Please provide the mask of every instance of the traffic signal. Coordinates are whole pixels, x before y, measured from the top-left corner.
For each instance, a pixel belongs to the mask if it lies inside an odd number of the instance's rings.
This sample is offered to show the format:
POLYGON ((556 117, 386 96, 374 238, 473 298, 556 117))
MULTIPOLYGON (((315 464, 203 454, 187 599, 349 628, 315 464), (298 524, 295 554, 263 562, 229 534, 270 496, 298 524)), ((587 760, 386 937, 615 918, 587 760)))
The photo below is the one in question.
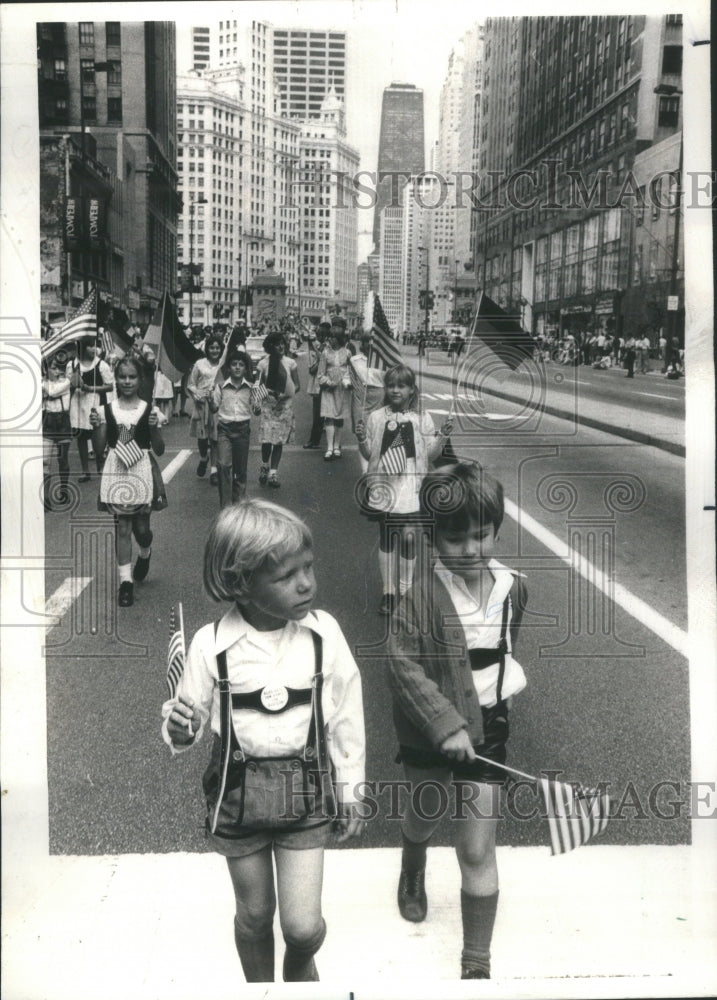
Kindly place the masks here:
POLYGON ((427 307, 431 311, 434 307, 434 292, 429 290, 427 294, 428 298, 427 307))

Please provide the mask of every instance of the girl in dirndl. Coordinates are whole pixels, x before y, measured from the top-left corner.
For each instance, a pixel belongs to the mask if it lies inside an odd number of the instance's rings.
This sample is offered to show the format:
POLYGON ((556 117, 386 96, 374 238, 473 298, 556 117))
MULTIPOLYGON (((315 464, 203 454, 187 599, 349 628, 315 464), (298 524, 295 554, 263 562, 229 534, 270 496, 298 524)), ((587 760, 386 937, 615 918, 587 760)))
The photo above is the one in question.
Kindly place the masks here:
POLYGON ((348 337, 344 331, 333 326, 326 346, 321 356, 316 380, 321 388, 321 415, 324 421, 327 445, 324 461, 341 458, 341 439, 344 421, 350 417, 351 385, 348 366, 351 355, 346 346, 348 337))
MULTIPOLYGON (((89 470, 89 443, 92 437, 93 430, 90 418, 91 411, 103 405, 112 391, 112 371, 108 364, 100 358, 100 349, 96 341, 88 340, 80 343, 78 347, 78 356, 67 365, 67 373, 72 391, 70 406, 70 418, 73 436, 76 438, 82 473, 77 481, 82 482, 90 481, 91 476, 89 470)), ((103 453, 94 449, 94 455, 98 473, 102 472, 103 453)))
POLYGON ((285 357, 286 344, 283 334, 279 331, 268 334, 262 345, 267 356, 259 361, 257 368, 260 384, 266 388, 267 394, 261 403, 261 421, 260 425, 261 447, 261 464, 258 484, 279 488, 278 469, 284 444, 290 443, 293 437, 295 421, 293 400, 300 387, 296 360, 285 357))
POLYGON ((378 612, 389 616, 396 607, 396 591, 401 597, 411 586, 416 558, 416 525, 420 519, 419 493, 422 479, 428 471, 429 464, 439 456, 453 426, 450 415, 437 432, 429 413, 418 413, 418 394, 415 372, 405 365, 398 365, 386 371, 384 406, 370 413, 366 422, 359 420, 356 424, 356 434, 361 455, 368 461, 365 498, 361 512, 379 523, 379 568, 384 593, 378 612))
POLYGON ((204 345, 205 358, 201 358, 194 364, 187 381, 186 389, 194 404, 194 412, 190 424, 190 436, 196 438, 200 457, 196 472, 198 478, 204 478, 210 459, 210 485, 216 485, 218 481, 216 448, 217 438, 217 420, 209 405, 217 378, 220 374, 219 364, 224 347, 221 337, 213 334, 206 338, 204 345))
POLYGON ((123 607, 131 606, 134 600, 133 580, 141 581, 146 578, 149 568, 153 535, 149 525, 151 512, 168 506, 158 467, 152 460, 151 451, 160 456, 164 453, 164 444, 160 428, 162 417, 158 410, 140 397, 139 392, 142 370, 140 362, 135 357, 127 357, 118 362, 115 372, 117 394, 115 399, 104 407, 104 423, 96 409, 90 414, 95 452, 102 454, 106 444, 109 448, 101 479, 98 508, 115 515, 116 549, 119 578, 118 604, 123 607), (133 534, 139 547, 139 554, 133 570, 131 563, 133 534))
POLYGON ((46 376, 42 381, 43 416, 42 421, 43 443, 43 499, 45 511, 66 509, 69 504, 68 486, 69 480, 69 450, 71 438, 70 407, 70 381, 66 374, 67 355, 63 352, 59 352, 47 361, 46 376), (51 462, 53 451, 57 454, 59 474, 59 486, 51 477, 51 462), (59 505, 53 508, 53 500, 59 505))

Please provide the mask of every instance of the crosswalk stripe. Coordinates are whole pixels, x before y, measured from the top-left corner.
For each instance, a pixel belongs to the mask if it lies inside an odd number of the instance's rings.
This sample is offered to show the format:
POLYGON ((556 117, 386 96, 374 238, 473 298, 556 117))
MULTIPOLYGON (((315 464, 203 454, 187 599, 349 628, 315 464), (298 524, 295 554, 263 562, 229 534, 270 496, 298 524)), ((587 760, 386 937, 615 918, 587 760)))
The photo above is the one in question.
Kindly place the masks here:
POLYGON ((166 485, 170 482, 182 466, 192 455, 192 451, 188 449, 182 449, 162 471, 162 477, 166 485))
POLYGON ((45 614, 49 619, 53 617, 54 621, 48 622, 45 627, 47 632, 60 622, 72 604, 92 581, 93 577, 67 577, 46 602, 45 609, 45 614))

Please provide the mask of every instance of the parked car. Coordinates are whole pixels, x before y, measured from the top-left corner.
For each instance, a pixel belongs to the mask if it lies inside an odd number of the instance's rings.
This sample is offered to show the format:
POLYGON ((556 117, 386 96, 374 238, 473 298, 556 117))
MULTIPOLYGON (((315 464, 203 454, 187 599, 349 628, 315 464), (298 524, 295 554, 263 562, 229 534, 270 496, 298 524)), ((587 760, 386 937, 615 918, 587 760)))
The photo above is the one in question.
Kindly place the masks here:
POLYGON ((249 335, 246 339, 244 347, 245 351, 250 357, 254 365, 264 357, 265 353, 262 346, 264 339, 265 339, 263 335, 249 335))

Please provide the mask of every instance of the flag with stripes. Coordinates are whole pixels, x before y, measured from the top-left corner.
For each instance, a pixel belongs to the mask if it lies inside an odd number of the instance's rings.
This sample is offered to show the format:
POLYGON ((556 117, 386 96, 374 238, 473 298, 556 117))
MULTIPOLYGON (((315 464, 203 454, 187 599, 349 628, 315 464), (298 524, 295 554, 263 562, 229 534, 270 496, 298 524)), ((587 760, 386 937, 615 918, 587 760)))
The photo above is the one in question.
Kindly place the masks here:
POLYGON ((127 470, 135 465, 142 457, 144 453, 134 439, 125 442, 118 440, 114 449, 116 455, 118 459, 127 470))
POLYGON ((41 345, 41 355, 43 359, 48 358, 58 350, 79 339, 96 338, 97 334, 97 293, 94 287, 89 294, 71 315, 59 331, 41 345))
POLYGON ((178 685, 185 667, 185 645, 183 627, 182 606, 180 602, 179 606, 179 620, 176 619, 174 605, 171 609, 169 621, 170 629, 170 638, 168 652, 167 683, 170 699, 174 699, 177 694, 178 685))
POLYGON ((586 843, 605 829, 609 818, 610 799, 607 793, 594 789, 589 789, 540 777, 538 781, 538 787, 545 806, 551 840, 551 854, 556 855, 568 852, 586 843))
POLYGON ((368 367, 386 370, 404 362, 397 342, 393 339, 388 322, 378 296, 376 293, 369 293, 367 300, 367 306, 370 312, 366 319, 370 321, 365 324, 370 330, 371 336, 367 361, 368 367))
POLYGON ((393 440, 381 458, 381 464, 384 472, 396 475, 403 473, 406 469, 407 463, 407 452, 403 441, 400 426, 393 440))
POLYGON ((260 407, 262 402, 268 397, 268 391, 265 385, 259 381, 252 386, 250 396, 252 408, 256 408, 260 407))

